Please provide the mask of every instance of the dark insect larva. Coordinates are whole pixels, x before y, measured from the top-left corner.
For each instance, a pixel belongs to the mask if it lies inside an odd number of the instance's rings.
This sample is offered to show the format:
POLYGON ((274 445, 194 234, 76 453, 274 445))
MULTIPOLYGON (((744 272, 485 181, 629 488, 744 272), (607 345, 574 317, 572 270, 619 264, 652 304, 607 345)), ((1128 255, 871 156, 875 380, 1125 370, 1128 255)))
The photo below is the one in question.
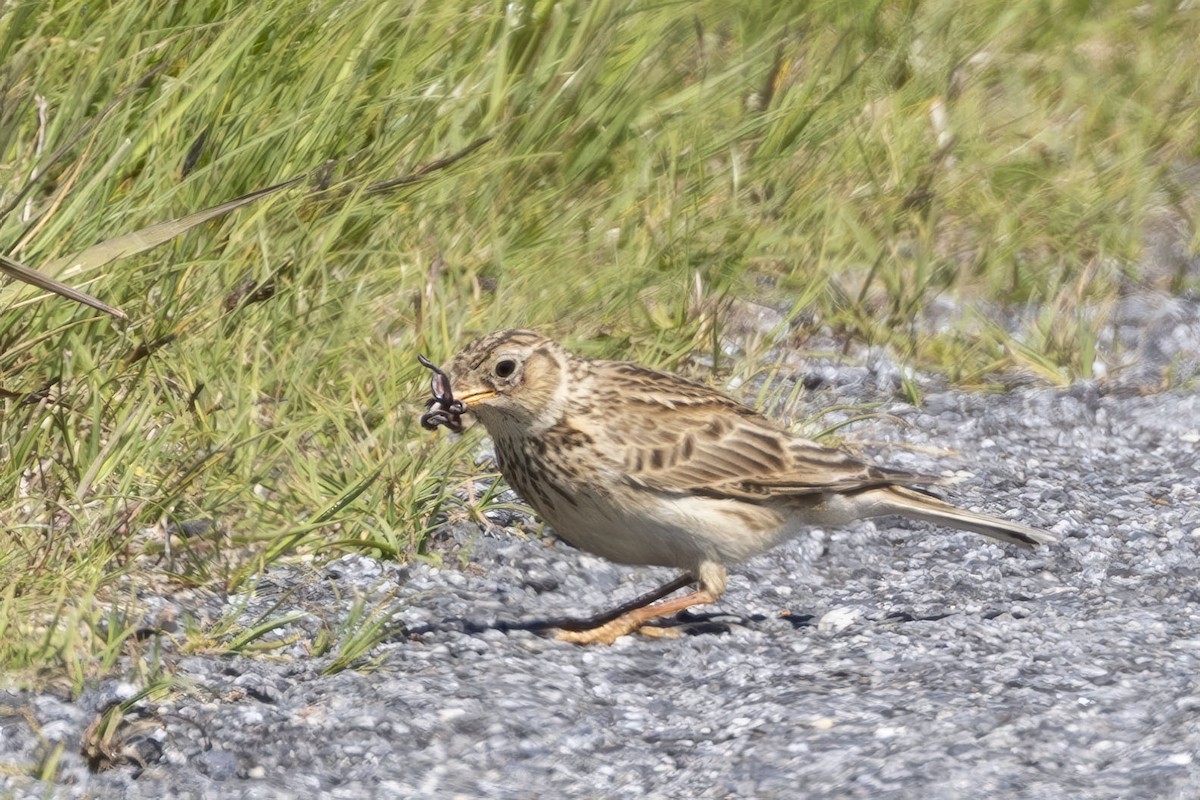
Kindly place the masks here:
POLYGON ((466 409, 462 402, 454 399, 449 378, 442 370, 422 355, 418 354, 419 363, 432 371, 431 391, 433 398, 427 405, 428 411, 420 417, 420 423, 426 430, 434 430, 440 426, 445 426, 454 432, 461 433, 463 429, 462 416, 466 409))

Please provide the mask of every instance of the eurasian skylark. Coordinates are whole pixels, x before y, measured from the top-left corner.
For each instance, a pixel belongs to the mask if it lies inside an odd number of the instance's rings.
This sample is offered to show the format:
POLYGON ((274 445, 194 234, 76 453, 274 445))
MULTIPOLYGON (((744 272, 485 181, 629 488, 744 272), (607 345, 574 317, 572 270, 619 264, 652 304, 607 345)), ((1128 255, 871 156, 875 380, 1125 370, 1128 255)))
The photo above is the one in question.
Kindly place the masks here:
POLYGON ((500 469, 510 484, 561 538, 579 548, 619 563, 668 566, 685 570, 681 577, 579 630, 559 630, 558 639, 609 643, 653 620, 695 605, 714 603, 727 588, 727 565, 755 556, 813 526, 838 526, 859 518, 899 515, 962 529, 1027 548, 1054 541, 1054 537, 1029 526, 952 506, 916 486, 938 483, 938 479, 863 463, 846 453, 794 435, 743 404, 702 384, 632 363, 583 359, 537 332, 505 329, 474 340, 447 365, 446 374, 435 379, 435 400, 423 423, 457 426, 461 413, 472 413, 492 436, 500 469), (685 596, 651 605, 654 601, 695 582, 699 590, 685 596))

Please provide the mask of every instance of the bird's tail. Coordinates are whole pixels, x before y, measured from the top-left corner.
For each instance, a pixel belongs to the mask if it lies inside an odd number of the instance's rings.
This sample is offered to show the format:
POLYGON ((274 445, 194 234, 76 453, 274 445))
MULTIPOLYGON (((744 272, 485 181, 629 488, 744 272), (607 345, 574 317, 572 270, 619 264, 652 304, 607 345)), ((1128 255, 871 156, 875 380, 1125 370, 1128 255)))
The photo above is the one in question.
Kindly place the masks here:
POLYGON ((878 515, 895 514, 972 532, 1029 549, 1056 541, 1057 537, 1044 531, 1018 523, 956 507, 934 496, 918 490, 898 485, 892 485, 885 488, 873 490, 877 494, 874 498, 878 515))

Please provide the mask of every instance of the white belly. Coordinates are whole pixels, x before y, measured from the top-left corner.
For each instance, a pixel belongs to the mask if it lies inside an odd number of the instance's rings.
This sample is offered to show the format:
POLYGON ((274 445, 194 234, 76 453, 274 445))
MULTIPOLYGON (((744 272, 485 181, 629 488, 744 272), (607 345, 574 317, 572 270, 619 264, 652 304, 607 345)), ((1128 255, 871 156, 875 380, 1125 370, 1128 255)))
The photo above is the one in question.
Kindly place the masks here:
POLYGON ((695 571, 704 560, 723 564, 736 563, 763 552, 796 533, 795 526, 789 526, 782 515, 774 511, 738 501, 693 497, 648 497, 635 508, 618 506, 610 501, 598 502, 586 497, 578 497, 578 504, 562 505, 543 516, 557 535, 579 548, 619 563, 668 566, 695 571))

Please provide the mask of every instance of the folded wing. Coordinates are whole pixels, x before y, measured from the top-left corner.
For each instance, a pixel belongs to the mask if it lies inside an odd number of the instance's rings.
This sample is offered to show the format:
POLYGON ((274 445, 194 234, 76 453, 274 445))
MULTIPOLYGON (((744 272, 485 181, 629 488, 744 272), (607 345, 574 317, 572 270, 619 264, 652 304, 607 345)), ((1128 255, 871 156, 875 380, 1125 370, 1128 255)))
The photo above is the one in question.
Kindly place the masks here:
POLYGON ((613 369, 630 372, 621 397, 624 406, 637 408, 619 427, 607 427, 607 441, 599 443, 619 464, 628 481, 634 485, 667 493, 694 494, 752 500, 792 493, 802 495, 829 492, 851 492, 895 484, 932 484, 938 479, 869 465, 844 452, 785 432, 755 411, 722 394, 701 385, 672 379, 671 384, 660 382, 658 373, 632 365, 616 364, 613 369))

